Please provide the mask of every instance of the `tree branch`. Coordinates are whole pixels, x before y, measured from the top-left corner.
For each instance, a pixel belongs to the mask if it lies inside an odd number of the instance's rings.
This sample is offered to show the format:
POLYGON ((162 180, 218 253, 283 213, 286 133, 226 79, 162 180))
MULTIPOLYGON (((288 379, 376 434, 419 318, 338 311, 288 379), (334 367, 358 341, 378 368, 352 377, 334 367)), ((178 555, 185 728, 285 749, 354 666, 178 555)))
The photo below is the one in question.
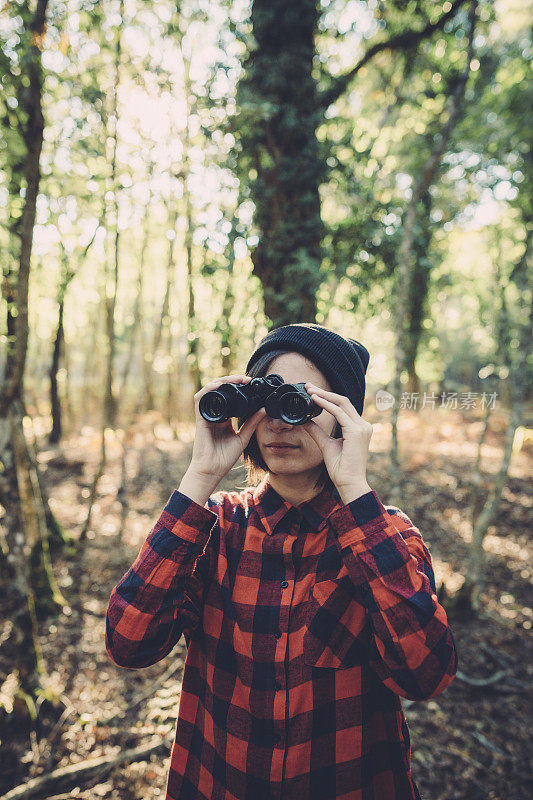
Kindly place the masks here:
POLYGON ((474 49, 474 38, 478 0, 472 0, 469 16, 469 28, 468 43, 465 67, 451 100, 451 107, 448 119, 441 132, 438 145, 426 164, 412 197, 412 203, 416 204, 432 182, 449 139, 451 133, 460 115, 466 87, 471 69, 470 65, 473 57, 474 49))
POLYGON ((162 748, 168 749, 172 743, 172 736, 168 735, 162 738, 154 737, 149 741, 137 747, 121 751, 117 754, 95 757, 57 769, 50 773, 28 780, 24 783, 12 789, 2 796, 0 800, 25 800, 36 795, 42 796, 52 790, 71 788, 82 783, 99 781, 116 766, 126 761, 131 762, 148 760, 151 754, 162 748))
POLYGON ((351 70, 344 74, 335 78, 331 78, 333 85, 319 95, 318 106, 325 110, 341 96, 357 73, 377 54, 385 50, 395 50, 412 47, 424 39, 428 38, 437 30, 442 29, 445 23, 454 16, 466 0, 455 0, 449 10, 445 13, 434 23, 429 23, 422 30, 408 30, 372 45, 351 70))

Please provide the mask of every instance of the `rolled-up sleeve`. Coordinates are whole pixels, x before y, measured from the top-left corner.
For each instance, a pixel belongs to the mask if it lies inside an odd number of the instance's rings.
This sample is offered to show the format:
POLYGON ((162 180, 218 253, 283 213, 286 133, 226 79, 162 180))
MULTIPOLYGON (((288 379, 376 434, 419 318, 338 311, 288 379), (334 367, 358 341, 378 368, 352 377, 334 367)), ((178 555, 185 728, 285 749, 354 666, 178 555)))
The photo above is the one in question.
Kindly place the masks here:
POLYGON ((135 561, 111 592, 106 617, 105 645, 108 655, 116 665, 130 669, 151 666, 168 654, 184 633, 188 639, 200 621, 207 582, 211 580, 216 563, 218 514, 209 507, 201 506, 177 490, 171 495, 158 520, 143 544, 135 561))
POLYGON ((343 561, 365 609, 371 634, 370 651, 371 666, 385 685, 400 696, 414 700, 428 699, 441 693, 452 682, 457 670, 457 650, 445 611, 437 597, 431 557, 419 530, 404 512, 392 506, 386 508, 373 490, 334 511, 329 520, 336 533, 343 561))

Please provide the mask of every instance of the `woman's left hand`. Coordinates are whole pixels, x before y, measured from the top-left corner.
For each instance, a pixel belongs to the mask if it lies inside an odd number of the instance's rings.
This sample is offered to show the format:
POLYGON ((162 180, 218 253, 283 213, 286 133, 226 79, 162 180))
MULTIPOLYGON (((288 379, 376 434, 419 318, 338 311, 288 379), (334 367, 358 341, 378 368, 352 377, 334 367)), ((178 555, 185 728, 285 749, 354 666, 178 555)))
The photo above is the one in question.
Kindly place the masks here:
POLYGON ((344 502, 349 502, 364 493, 371 490, 366 477, 367 460, 370 440, 373 432, 373 425, 364 420, 346 396, 327 391, 310 383, 306 383, 305 387, 315 403, 334 416, 342 428, 342 438, 336 439, 328 435, 317 423, 311 420, 301 426, 313 439, 321 451, 327 469, 344 502))

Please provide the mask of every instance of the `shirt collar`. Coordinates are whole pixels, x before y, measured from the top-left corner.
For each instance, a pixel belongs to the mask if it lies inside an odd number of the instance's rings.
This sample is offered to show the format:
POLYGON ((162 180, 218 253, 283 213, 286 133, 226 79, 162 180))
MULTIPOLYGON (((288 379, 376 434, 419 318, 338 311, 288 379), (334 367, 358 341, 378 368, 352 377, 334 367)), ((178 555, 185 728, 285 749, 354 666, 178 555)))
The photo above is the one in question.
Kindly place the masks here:
POLYGON ((336 487, 331 490, 325 487, 310 500, 296 506, 284 499, 270 484, 270 476, 268 472, 261 482, 252 492, 252 496, 255 507, 263 525, 268 534, 272 535, 279 522, 290 512, 294 509, 293 514, 299 513, 304 517, 313 530, 319 531, 326 525, 327 519, 335 510, 343 505, 336 487))

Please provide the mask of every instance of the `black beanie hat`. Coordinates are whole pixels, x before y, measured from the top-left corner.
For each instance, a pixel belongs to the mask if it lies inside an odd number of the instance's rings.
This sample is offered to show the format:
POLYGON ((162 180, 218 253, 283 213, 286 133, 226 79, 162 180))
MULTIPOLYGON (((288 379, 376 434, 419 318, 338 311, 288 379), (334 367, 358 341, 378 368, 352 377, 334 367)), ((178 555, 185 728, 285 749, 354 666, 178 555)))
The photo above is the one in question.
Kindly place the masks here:
POLYGON ((311 360, 325 376, 334 392, 348 397, 361 416, 363 411, 365 392, 365 374, 370 356, 369 351, 359 342, 350 338, 346 339, 339 334, 321 325, 312 323, 295 323, 271 330, 261 341, 249 360, 246 369, 247 374, 262 354, 273 350, 284 349, 298 352, 311 360))

